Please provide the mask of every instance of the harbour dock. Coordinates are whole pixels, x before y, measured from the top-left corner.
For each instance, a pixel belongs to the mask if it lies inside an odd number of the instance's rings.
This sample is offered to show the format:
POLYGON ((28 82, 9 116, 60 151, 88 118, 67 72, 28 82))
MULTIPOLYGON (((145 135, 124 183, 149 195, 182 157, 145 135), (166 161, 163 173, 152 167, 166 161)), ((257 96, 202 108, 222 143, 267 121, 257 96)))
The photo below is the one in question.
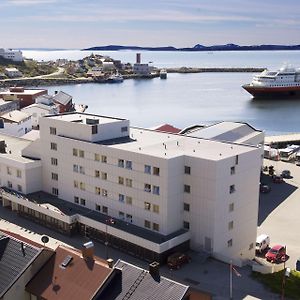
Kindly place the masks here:
POLYGON ((265 139, 265 145, 273 145, 273 147, 276 146, 276 148, 283 148, 290 144, 300 144, 300 133, 289 133, 291 134, 280 135, 270 136, 266 136, 265 139))

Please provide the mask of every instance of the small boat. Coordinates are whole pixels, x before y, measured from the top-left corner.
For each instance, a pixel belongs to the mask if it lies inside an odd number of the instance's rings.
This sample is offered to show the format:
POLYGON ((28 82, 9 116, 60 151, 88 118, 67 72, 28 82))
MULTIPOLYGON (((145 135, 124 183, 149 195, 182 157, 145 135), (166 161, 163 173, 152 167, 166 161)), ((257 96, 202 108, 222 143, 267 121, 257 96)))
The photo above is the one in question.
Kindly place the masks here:
POLYGON ((120 83, 124 81, 122 80, 124 80, 122 75, 118 73, 117 74, 113 74, 107 78, 107 82, 110 83, 120 83))
POLYGON ((161 69, 160 72, 160 79, 167 79, 167 73, 166 69, 161 69))

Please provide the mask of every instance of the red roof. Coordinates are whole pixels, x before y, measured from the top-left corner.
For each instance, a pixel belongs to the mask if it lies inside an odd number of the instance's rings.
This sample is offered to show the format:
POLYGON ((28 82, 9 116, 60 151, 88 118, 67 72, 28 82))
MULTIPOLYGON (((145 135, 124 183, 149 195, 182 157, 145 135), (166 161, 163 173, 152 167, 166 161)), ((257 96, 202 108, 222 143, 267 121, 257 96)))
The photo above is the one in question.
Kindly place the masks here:
POLYGON ((154 129, 154 130, 163 132, 174 133, 178 133, 182 130, 180 129, 175 127, 169 124, 163 124, 165 125, 160 125, 160 126, 154 129))

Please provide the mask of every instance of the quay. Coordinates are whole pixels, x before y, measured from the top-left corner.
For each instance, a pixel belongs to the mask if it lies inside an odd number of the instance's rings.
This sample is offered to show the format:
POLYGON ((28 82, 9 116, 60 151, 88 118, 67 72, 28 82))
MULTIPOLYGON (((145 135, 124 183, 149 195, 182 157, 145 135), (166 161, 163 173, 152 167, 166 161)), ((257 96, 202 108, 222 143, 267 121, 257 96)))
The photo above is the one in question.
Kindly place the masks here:
POLYGON ((265 145, 273 145, 274 148, 274 146, 277 148, 283 148, 287 146, 289 144, 300 144, 300 133, 289 133, 291 134, 280 135, 270 136, 266 136, 265 139, 265 145))

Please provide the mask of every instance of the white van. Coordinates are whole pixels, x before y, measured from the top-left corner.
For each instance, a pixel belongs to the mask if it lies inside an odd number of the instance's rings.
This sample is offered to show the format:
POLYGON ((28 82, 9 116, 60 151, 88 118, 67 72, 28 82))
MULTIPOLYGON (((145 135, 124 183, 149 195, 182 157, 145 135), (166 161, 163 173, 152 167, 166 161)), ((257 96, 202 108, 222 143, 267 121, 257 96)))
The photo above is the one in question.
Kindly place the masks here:
POLYGON ((269 247, 270 243, 270 237, 268 235, 264 234, 260 235, 259 235, 256 240, 256 251, 260 253, 265 250, 265 249, 269 247))

